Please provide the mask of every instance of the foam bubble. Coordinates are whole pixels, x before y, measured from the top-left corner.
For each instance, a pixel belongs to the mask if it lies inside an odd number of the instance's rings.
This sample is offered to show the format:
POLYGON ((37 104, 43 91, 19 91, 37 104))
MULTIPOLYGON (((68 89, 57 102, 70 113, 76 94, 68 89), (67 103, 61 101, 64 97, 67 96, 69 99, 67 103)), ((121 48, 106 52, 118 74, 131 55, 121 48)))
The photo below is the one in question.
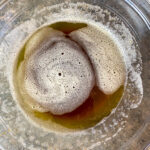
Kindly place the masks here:
MULTIPOLYGON (((60 31, 56 31, 57 35, 53 35, 53 37, 47 36, 49 40, 46 40, 42 43, 38 42, 44 40, 38 38, 34 37, 30 39, 30 43, 27 44, 27 51, 25 57, 24 65, 25 67, 24 88, 28 95, 29 95, 47 111, 49 111, 55 114, 62 114, 70 112, 77 108, 80 105, 87 99, 94 84, 94 76, 92 68, 89 62, 88 58, 79 46, 74 42, 62 35, 61 31, 58 38, 57 36, 60 31), (36 50, 31 56, 31 52, 35 49, 36 50), (38 43, 38 46, 35 44, 38 43)), ((42 33, 37 33, 36 36, 42 35, 42 33)), ((55 32, 52 28, 51 33, 55 32)), ((45 32, 45 28, 44 30, 38 32, 45 32)))
POLYGON ((71 33, 70 35, 73 39, 77 41, 83 46, 91 61, 94 69, 95 71, 96 81, 99 88, 106 94, 112 94, 116 91, 117 91, 120 86, 124 84, 125 80, 126 71, 125 70, 125 65, 123 59, 117 46, 107 33, 104 33, 104 31, 100 30, 93 26, 88 25, 88 27, 80 29, 71 33))
POLYGON ((33 108, 41 112, 45 112, 49 111, 54 114, 59 114, 59 115, 71 112, 81 105, 88 97, 94 85, 95 77, 97 86, 106 94, 112 94, 118 90, 120 86, 124 84, 125 80, 125 65, 117 47, 113 41, 108 35, 94 26, 89 25, 81 29, 76 30, 70 33, 68 37, 65 37, 65 34, 60 31, 55 30, 47 26, 37 31, 27 42, 25 48, 25 53, 24 60, 20 67, 25 69, 21 69, 20 72, 24 72, 25 75, 19 75, 21 80, 24 80, 24 84, 20 86, 23 92, 21 93, 26 93, 24 97, 28 97, 27 103, 33 108))

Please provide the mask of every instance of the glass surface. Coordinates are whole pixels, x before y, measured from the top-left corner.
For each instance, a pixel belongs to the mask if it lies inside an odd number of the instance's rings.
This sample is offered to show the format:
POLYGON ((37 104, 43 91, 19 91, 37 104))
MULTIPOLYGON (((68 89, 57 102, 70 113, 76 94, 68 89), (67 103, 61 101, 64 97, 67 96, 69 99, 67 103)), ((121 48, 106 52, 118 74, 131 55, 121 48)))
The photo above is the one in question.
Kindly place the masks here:
MULTIPOLYGON (((0 149, 13 150, 27 149, 46 150, 78 150, 82 149, 95 150, 134 150, 132 149, 140 150, 145 148, 150 142, 150 68, 150 6, 148 1, 132 0, 85 0, 38 0, 15 0, 11 1, 7 0, 2 0, 0 3, 0 149), (23 114, 19 107, 13 99, 9 87, 8 77, 9 70, 11 70, 10 62, 13 54, 13 49, 17 50, 32 33, 42 26, 49 24, 60 19, 59 12, 65 12, 61 16, 64 20, 70 12, 69 9, 75 9, 77 5, 76 2, 80 2, 77 8, 76 17, 81 16, 86 13, 86 16, 89 21, 96 20, 106 26, 108 22, 112 21, 108 26, 119 36, 129 33, 134 37, 135 45, 139 51, 136 55, 142 55, 142 81, 144 94, 143 95, 142 101, 129 101, 135 99, 127 96, 133 96, 135 91, 128 84, 126 91, 121 101, 118 106, 109 117, 104 118, 100 123, 91 128, 77 132, 70 132, 64 133, 49 131, 42 129, 35 125, 30 123, 23 114), (94 10, 89 7, 82 7, 82 2, 92 5, 98 6, 94 10), (89 14, 95 14, 96 18, 91 18, 89 14), (59 9, 55 7, 56 4, 60 4, 59 9), (123 28, 124 25, 129 29, 129 31, 123 28), (119 28, 115 28, 117 23, 119 28), (70 7, 70 3, 74 3, 70 7), (121 22, 124 22, 123 27, 121 22)), ((132 64, 133 68, 137 68, 138 61, 132 64)), ((126 40, 123 41, 126 45, 126 40)))

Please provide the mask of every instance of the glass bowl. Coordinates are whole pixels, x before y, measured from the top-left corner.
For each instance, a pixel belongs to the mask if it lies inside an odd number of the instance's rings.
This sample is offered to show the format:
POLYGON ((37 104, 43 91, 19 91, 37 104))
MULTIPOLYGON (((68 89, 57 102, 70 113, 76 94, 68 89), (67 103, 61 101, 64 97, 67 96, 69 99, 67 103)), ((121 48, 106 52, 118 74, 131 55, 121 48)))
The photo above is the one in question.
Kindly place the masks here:
MULTIPOLYGON (((150 142, 150 74, 150 1, 130 0, 70 0, 1 0, 0 5, 0 149, 13 150, 19 150, 23 149, 38 150, 98 150, 131 150, 135 149, 137 150, 148 149, 148 145, 150 142), (88 22, 94 20, 110 27, 115 34, 121 37, 125 34, 125 37, 122 37, 122 43, 127 48, 128 44, 132 41, 138 50, 136 53, 142 60, 142 66, 138 66, 140 59, 132 63, 133 67, 137 72, 142 69, 141 78, 142 76, 143 92, 142 99, 134 100, 134 96, 137 97, 136 93, 128 83, 127 85, 127 89, 123 97, 121 101, 108 117, 106 117, 99 123, 93 127, 82 131, 72 132, 61 132, 47 131, 46 129, 42 129, 29 121, 27 119, 23 114, 20 108, 14 100, 10 90, 9 78, 8 78, 11 68, 11 62, 14 50, 19 49, 20 45, 36 30, 41 27, 63 18, 65 20, 70 12, 69 9, 78 9, 75 14, 77 18, 85 14, 88 22), (127 41, 126 36, 128 36, 130 40, 127 41), (55 6, 59 3, 59 8, 55 6), (94 18, 90 16, 96 14, 94 18), (60 16, 60 12, 64 14, 60 16), (91 9, 91 4, 94 9, 91 9), (127 35, 132 35, 132 37, 127 35)), ((134 49, 134 45, 132 51, 131 48, 129 52, 132 56, 134 49)))

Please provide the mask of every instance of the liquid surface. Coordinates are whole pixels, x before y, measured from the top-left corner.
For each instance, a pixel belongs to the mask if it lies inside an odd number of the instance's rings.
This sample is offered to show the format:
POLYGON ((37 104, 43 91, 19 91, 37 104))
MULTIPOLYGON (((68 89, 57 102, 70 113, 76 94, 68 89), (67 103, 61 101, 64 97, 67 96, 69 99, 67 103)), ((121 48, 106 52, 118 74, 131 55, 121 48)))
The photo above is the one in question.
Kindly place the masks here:
MULTIPOLYGON (((101 75, 95 75, 96 77, 96 82, 93 89, 91 91, 88 98, 84 100, 84 103, 77 108, 71 112, 63 115, 55 115, 49 112, 45 112, 45 110, 37 103, 33 100, 33 98, 26 94, 21 85, 24 78, 25 69, 23 67, 26 54, 30 56, 35 51, 27 51, 29 46, 30 38, 26 43, 21 50, 16 61, 16 67, 14 70, 14 83, 17 93, 19 102, 22 108, 31 120, 33 120, 40 125, 50 129, 56 129, 60 127, 63 127, 71 129, 82 129, 90 127, 98 123, 100 120, 109 115, 112 109, 116 107, 123 94, 125 75, 125 71, 123 62, 119 53, 118 47, 114 44, 110 37, 106 34, 100 30, 102 36, 101 41, 103 47, 115 49, 119 62, 115 61, 115 66, 120 65, 122 70, 117 69, 117 67, 114 67, 112 72, 115 74, 121 70, 123 75, 117 74, 121 76, 119 78, 117 76, 113 78, 118 78, 118 85, 112 90, 113 86, 109 86, 105 85, 107 79, 102 80, 102 76, 105 78, 107 71, 111 73, 110 67, 114 66, 112 59, 110 62, 105 59, 105 56, 102 61, 106 62, 111 65, 109 66, 105 67, 104 75, 103 73, 101 76, 102 69, 99 70, 100 67, 96 65, 98 61, 93 61, 98 59, 97 58, 101 57, 104 55, 110 54, 110 60, 113 55, 113 50, 108 53, 103 54, 99 53, 98 48, 97 51, 94 49, 89 49, 85 46, 88 46, 87 41, 89 41, 88 36, 86 41, 81 39, 85 36, 81 33, 87 33, 84 30, 88 25, 84 23, 75 23, 63 22, 59 22, 48 26, 56 30, 62 31, 68 38, 68 34, 71 34, 73 39, 84 49, 88 49, 88 50, 84 50, 92 57, 90 60, 93 65, 98 67, 93 67, 95 72, 101 75), (78 38, 76 35, 76 31, 79 31, 78 38), (100 78, 103 82, 97 81, 100 78), (98 83, 104 83, 104 86, 98 83), (93 58, 96 56, 97 59, 93 58)), ((109 83, 116 85, 115 83, 111 83, 111 81, 116 81, 112 78, 111 80, 108 75, 109 83)), ((90 36, 90 30, 88 30, 87 35, 90 36)), ((35 47, 34 43, 32 46, 35 47)), ((93 44, 94 48, 95 45, 93 44)), ((100 51, 103 52, 103 50, 100 51)), ((95 42, 97 45, 96 41, 95 42)), ((81 90, 83 89, 78 89, 81 90)))
POLYGON ((102 119, 110 114, 112 109, 116 107, 118 103, 122 96, 123 92, 123 86, 112 95, 106 95, 99 90, 98 87, 94 87, 89 97, 85 102, 84 104, 83 104, 78 108, 74 111, 70 113, 59 116, 53 115, 50 113, 42 113, 35 111, 33 112, 34 116, 35 117, 40 119, 44 122, 48 122, 47 121, 50 123, 52 121, 61 125, 67 128, 74 129, 82 129, 94 126, 96 124, 102 119))

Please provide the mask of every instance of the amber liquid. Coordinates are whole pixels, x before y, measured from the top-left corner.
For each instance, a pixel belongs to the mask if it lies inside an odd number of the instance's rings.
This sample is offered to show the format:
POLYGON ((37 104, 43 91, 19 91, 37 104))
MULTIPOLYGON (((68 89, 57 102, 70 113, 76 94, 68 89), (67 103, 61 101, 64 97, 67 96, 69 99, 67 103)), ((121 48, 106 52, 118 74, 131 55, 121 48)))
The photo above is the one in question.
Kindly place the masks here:
POLYGON ((111 113, 112 109, 116 107, 118 103, 122 96, 123 92, 123 86, 116 92, 112 95, 106 95, 103 93, 95 86, 92 91, 89 97, 85 102, 85 103, 72 112, 70 113, 58 116, 59 115, 54 115, 48 112, 49 113, 42 113, 35 111, 34 113, 35 117, 37 117, 44 121, 49 121, 47 120, 52 119, 53 121, 54 122, 59 124, 65 127, 72 129, 82 129, 94 126, 95 125, 101 120, 105 117, 109 115, 111 113))
MULTIPOLYGON (((25 105, 25 100, 23 100, 22 105, 22 106, 24 110, 33 120, 42 122, 42 125, 50 128, 51 124, 53 123, 61 125, 63 127, 71 129, 83 129, 91 127, 95 125, 102 120, 102 119, 110 114, 113 108, 115 108, 120 100, 123 94, 124 86, 121 86, 114 94, 110 95, 106 95, 102 92, 101 92, 97 86, 94 86, 93 90, 92 90, 88 99, 79 107, 75 110, 73 112, 62 115, 53 115, 53 114, 49 112, 43 113, 36 111, 31 108, 26 104, 25 105)), ((55 29, 59 30, 65 33, 66 35, 75 30, 86 27, 88 25, 84 23, 76 23, 62 22, 58 22, 49 26, 55 29)), ((24 47, 19 55, 16 69, 17 69, 21 61, 23 60, 24 56, 24 47)))

